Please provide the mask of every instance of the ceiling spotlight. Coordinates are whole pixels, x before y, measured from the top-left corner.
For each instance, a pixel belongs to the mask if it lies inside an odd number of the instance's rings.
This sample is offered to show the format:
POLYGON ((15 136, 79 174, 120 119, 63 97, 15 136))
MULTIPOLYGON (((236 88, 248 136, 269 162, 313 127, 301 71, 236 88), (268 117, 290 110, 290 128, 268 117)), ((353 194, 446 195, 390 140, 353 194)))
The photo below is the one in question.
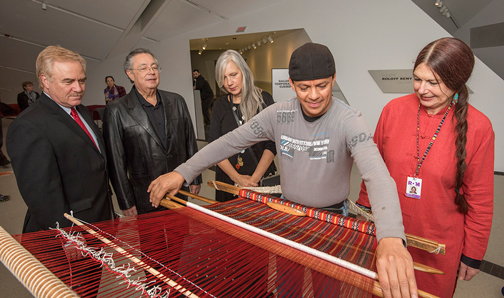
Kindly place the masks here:
POLYGON ((443 14, 449 9, 445 6, 443 6, 440 10, 441 13, 443 14))
POLYGON ((251 49, 251 45, 248 45, 247 49, 248 47, 249 51, 251 49))
POLYGON ((255 43, 253 43, 252 46, 255 50, 257 47, 255 43))
POLYGON ((274 42, 271 36, 272 35, 268 36, 268 42, 269 40, 271 44, 272 43, 274 42))
POLYGON ((199 56, 200 55, 202 54, 202 50, 200 49, 198 52, 199 56))
POLYGON ((447 11, 445 15, 448 19, 449 18, 451 17, 450 12, 447 11))
POLYGON ((266 36, 265 38, 264 36, 262 40, 265 45, 267 42, 266 36))
POLYGON ((207 43, 208 39, 205 39, 204 43, 202 47, 203 50, 205 50, 207 46, 207 43))
POLYGON ((45 9, 46 11, 47 7, 46 3, 42 2, 41 5, 41 7, 44 11, 45 9))
POLYGON ((261 42, 260 40, 257 42, 257 46, 261 46, 261 42))
POLYGON ((438 6, 439 6, 441 1, 440 0, 436 0, 435 5, 438 6))
POLYGON ((444 4, 443 1, 439 1, 438 7, 440 8, 443 7, 444 4))

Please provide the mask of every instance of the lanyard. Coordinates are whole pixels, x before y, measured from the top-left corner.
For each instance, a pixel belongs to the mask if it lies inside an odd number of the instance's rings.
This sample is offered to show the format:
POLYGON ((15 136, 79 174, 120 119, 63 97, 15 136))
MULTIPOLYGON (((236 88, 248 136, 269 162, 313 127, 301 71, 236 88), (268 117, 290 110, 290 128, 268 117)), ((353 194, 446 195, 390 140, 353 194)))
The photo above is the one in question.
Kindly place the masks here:
POLYGON ((421 160, 420 161, 419 148, 419 132, 420 128, 419 117, 421 106, 421 104, 419 104, 417 115, 417 165, 415 175, 416 178, 422 165, 433 144, 437 137, 446 118, 454 102, 452 101, 449 106, 442 119, 427 148, 421 160))

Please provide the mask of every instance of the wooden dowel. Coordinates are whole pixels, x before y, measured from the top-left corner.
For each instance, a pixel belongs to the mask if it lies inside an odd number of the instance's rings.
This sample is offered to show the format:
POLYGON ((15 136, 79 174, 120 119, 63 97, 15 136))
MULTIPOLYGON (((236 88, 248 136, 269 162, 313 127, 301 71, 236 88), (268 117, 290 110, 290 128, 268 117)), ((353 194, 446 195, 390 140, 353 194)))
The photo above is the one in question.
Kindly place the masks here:
POLYGON ((230 193, 236 195, 238 195, 241 188, 236 186, 225 183, 218 181, 208 181, 207 184, 209 186, 216 189, 230 193))
MULTIPOLYGON (((175 196, 173 196, 167 193, 165 196, 166 197, 167 197, 171 200, 175 201, 183 205, 184 206, 186 206, 187 201, 186 201, 175 196)), ((169 200, 163 199, 162 198, 161 202, 163 201, 167 201, 169 200)))
POLYGON ((193 194, 189 192, 181 190, 179 190, 179 193, 186 196, 203 201, 204 202, 211 204, 216 203, 217 201, 206 198, 195 194, 193 194))
POLYGON ((174 209, 183 208, 184 206, 185 205, 181 205, 175 202, 164 199, 162 199, 160 203, 160 205, 166 208, 170 209, 174 209))
POLYGON ((151 267, 145 263, 141 260, 132 255, 108 239, 82 223, 66 213, 64 213, 65 218, 69 219, 71 221, 81 227, 89 233, 108 245, 114 249, 125 257, 129 259, 161 280, 184 295, 188 297, 195 298, 199 297, 183 287, 174 281, 170 279, 155 269, 151 267))
POLYGON ((414 263, 414 269, 418 271, 426 272, 426 273, 443 275, 445 274, 444 272, 435 268, 422 264, 415 262, 414 263))

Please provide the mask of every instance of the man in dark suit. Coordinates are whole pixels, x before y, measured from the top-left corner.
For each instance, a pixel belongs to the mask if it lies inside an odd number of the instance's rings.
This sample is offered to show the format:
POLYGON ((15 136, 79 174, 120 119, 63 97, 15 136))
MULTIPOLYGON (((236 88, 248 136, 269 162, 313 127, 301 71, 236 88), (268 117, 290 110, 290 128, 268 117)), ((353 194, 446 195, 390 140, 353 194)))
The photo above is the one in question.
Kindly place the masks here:
POLYGON ((202 110, 204 118, 204 125, 210 125, 210 107, 212 103, 214 96, 213 90, 211 88, 208 82, 200 73, 198 69, 193 69, 193 90, 200 90, 200 93, 202 105, 202 110))
POLYGON ((22 232, 29 232, 48 229, 55 226, 57 221, 63 227, 71 226, 71 222, 62 215, 73 211, 74 216, 87 222, 103 221, 114 218, 110 195, 104 141, 87 108, 81 104, 85 89, 85 61, 79 54, 58 46, 49 46, 40 53, 36 62, 36 72, 43 94, 36 103, 18 117, 9 127, 6 143, 20 192, 28 208, 22 232))
POLYGON ((33 83, 29 81, 26 81, 22 83, 22 86, 24 90, 24 91, 18 94, 17 97, 17 102, 21 112, 25 110, 29 105, 31 105, 36 102, 40 95, 37 92, 33 91, 33 83))

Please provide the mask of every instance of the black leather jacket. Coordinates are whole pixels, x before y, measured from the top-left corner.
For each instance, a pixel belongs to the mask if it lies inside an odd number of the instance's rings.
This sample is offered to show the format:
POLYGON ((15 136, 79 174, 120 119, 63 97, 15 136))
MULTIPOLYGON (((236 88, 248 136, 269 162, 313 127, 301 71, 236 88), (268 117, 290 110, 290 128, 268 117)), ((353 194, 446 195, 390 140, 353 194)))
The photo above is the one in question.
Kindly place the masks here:
MULTIPOLYGON (((159 138, 149 120, 133 89, 126 96, 109 103, 105 110, 103 130, 107 149, 108 164, 111 182, 115 192, 121 211, 136 206, 139 213, 144 213, 156 210, 150 203, 147 189, 150 183, 159 176, 172 171, 178 166, 183 163, 197 152, 197 145, 193 127, 187 106, 183 97, 175 93, 158 90, 165 110, 165 128, 168 147, 164 149, 159 138)), ((201 175, 192 182, 192 184, 201 184, 201 175)))

